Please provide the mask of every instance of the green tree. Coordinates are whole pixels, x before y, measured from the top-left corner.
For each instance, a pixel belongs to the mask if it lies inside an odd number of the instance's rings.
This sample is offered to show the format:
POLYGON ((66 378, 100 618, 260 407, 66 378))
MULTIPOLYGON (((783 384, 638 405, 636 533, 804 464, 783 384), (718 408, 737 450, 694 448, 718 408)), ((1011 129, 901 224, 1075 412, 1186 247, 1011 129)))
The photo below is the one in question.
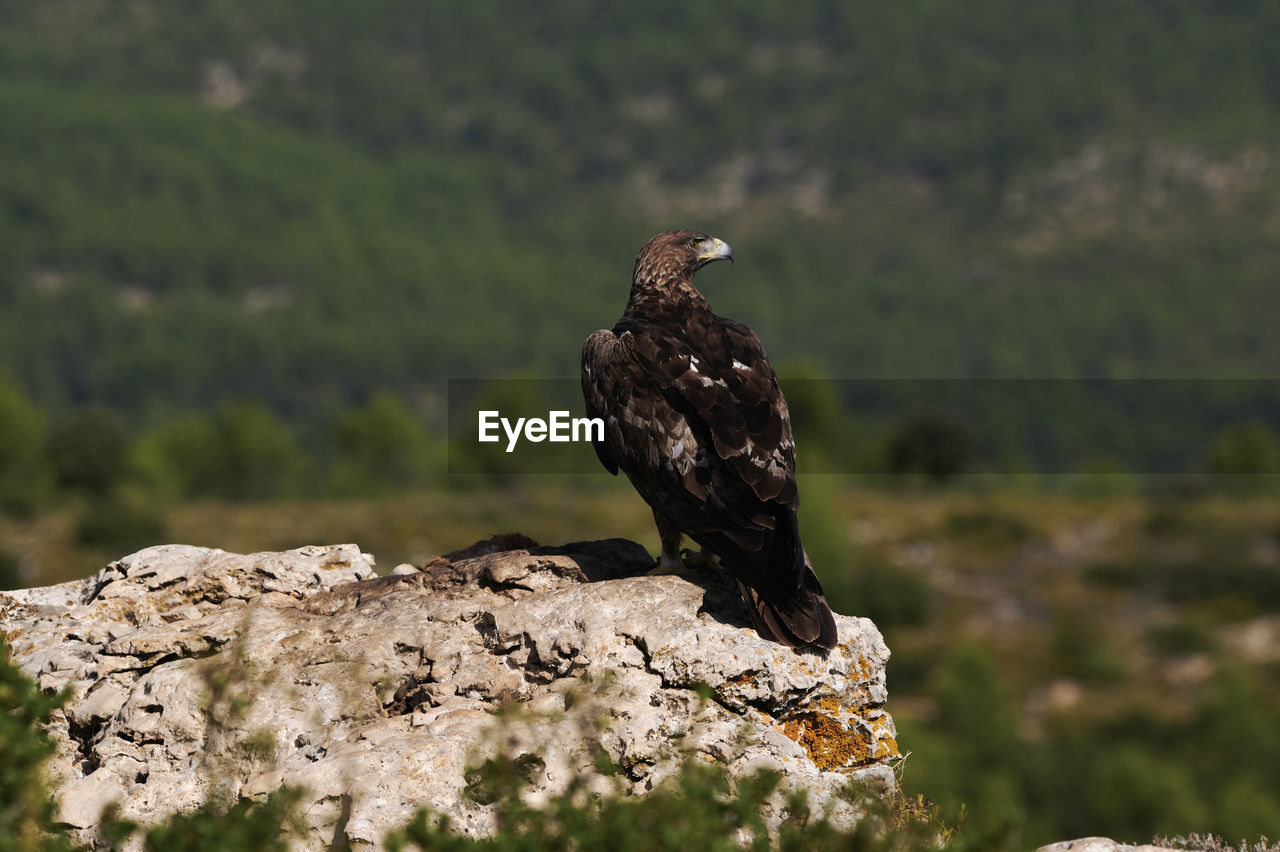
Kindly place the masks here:
POLYGON ((1009 686, 991 654, 978 645, 964 644, 957 648, 942 665, 931 690, 938 709, 938 726, 964 743, 969 766, 974 768, 997 761, 1017 740, 1017 709, 1009 686))
POLYGON ((167 525, 163 514, 134 489, 124 489, 89 500, 80 510, 76 524, 76 538, 82 544, 101 549, 116 555, 122 555, 162 542, 167 533, 167 525))
POLYGON ((262 405, 254 402, 240 402, 221 407, 214 417, 214 431, 220 467, 210 485, 212 494, 229 499, 258 499, 288 496, 296 493, 306 468, 306 459, 291 429, 262 405))
POLYGON ((100 496, 119 485, 126 475, 128 464, 128 436, 122 418, 115 412, 96 406, 77 409, 56 423, 50 435, 48 454, 58 486, 63 489, 100 496))
POLYGON ((895 474, 918 475, 934 482, 942 482, 963 472, 972 463, 975 453, 973 440, 965 426, 952 416, 941 411, 925 410, 908 414, 896 424, 889 438, 886 459, 888 471, 895 474))
POLYGON ((1180 834, 1202 829, 1208 816, 1207 808, 1187 766, 1157 755, 1143 744, 1124 743, 1115 748, 1101 751, 1093 761, 1085 788, 1085 799, 1095 831, 1116 836, 1139 836, 1152 834, 1153 826, 1171 834, 1180 834))
POLYGON ((835 382, 817 365, 809 361, 797 360, 781 366, 781 383, 786 397, 797 448, 797 462, 802 470, 826 473, 851 472, 855 457, 851 419, 846 412, 835 382))
POLYGON ((22 575, 20 569, 20 560, 18 556, 0 547, 0 591, 22 587, 22 575))
POLYGON ((909 775, 918 774, 920 792, 936 799, 945 815, 959 820, 967 812, 966 833, 990 839, 985 849, 1028 849, 1017 828, 1026 824, 1028 811, 1021 770, 1027 763, 1027 746, 1018 733, 1019 709, 1010 686, 989 650, 971 642, 956 647, 935 669, 929 691, 938 711, 934 720, 914 730, 909 723, 900 731, 901 741, 912 743, 912 754, 907 770, 909 775))
POLYGON ((216 426, 209 418, 192 413, 180 417, 143 435, 133 446, 133 465, 152 490, 164 496, 183 497, 207 496, 215 493, 215 484, 220 480, 222 463, 216 426))
POLYGON ((214 497, 234 500, 275 498, 296 494, 306 472, 307 460, 292 430, 262 405, 254 402, 240 402, 223 406, 210 418, 193 414, 186 415, 144 437, 135 450, 135 462, 146 480, 159 492, 192 497, 214 497))
POLYGON ((49 498, 52 480, 46 457, 47 426, 44 415, 17 385, 0 377, 0 510, 18 514, 28 514, 49 498))
POLYGON ((1280 475, 1280 438, 1270 424, 1260 419, 1253 419, 1226 429, 1213 439, 1208 450, 1205 465, 1206 470, 1212 474, 1242 477, 1262 475, 1271 476, 1280 475))
POLYGON ((335 457, 330 475, 330 491, 342 495, 359 495, 378 494, 425 486, 431 463, 429 438, 421 421, 393 394, 381 392, 374 395, 365 406, 341 413, 334 430, 335 457))

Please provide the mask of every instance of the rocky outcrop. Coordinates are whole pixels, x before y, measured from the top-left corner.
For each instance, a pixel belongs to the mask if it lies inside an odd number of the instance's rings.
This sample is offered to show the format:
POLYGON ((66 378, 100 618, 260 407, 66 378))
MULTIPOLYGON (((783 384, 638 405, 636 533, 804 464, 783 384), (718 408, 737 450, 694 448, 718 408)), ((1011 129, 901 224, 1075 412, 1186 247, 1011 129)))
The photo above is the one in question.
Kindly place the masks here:
POLYGON ((0 624, 15 663, 47 689, 69 688, 72 697, 52 726, 60 745, 53 767, 61 817, 78 841, 91 842, 103 805, 118 802, 123 816, 149 824, 214 797, 260 797, 283 784, 306 788, 303 809, 312 849, 339 840, 372 845, 424 805, 449 815, 458 830, 480 835, 493 829, 491 807, 463 794, 468 768, 494 752, 530 755, 530 798, 563 790, 603 750, 621 771, 595 780, 642 794, 690 755, 718 761, 736 775, 765 765, 782 771, 785 789, 804 788, 818 807, 830 802, 839 821, 858 817, 837 794, 851 778, 893 789, 892 762, 898 755, 892 720, 884 710, 887 648, 872 622, 837 615, 841 644, 827 656, 801 653, 761 640, 748 626, 737 592, 710 571, 693 577, 641 576, 653 563, 641 546, 621 539, 542 548, 519 536, 503 536, 417 568, 402 566, 387 577, 374 577, 373 560, 352 544, 245 556, 186 546, 155 546, 117 561, 89 580, 0 594, 0 624))
POLYGON ((1097 837, 1090 837, 1075 840, 1063 841, 1040 847, 1036 852, 1168 852, 1169 847, 1165 847, 1146 844, 1140 845, 1127 845, 1107 838, 1097 837))

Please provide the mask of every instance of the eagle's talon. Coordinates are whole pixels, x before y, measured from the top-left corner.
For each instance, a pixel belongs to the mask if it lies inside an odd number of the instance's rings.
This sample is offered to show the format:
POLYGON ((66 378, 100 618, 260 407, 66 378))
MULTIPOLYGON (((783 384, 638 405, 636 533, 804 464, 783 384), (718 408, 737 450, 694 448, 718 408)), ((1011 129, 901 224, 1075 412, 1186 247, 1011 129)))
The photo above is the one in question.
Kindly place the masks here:
POLYGON ((646 572, 646 576, 677 576, 686 579, 690 579, 696 575, 696 571, 687 566, 683 561, 670 561, 664 556, 656 560, 655 567, 646 572))
POLYGON ((713 554, 704 549, 695 552, 688 548, 681 549, 682 560, 685 567, 696 571, 707 569, 714 569, 718 568, 718 564, 713 554))

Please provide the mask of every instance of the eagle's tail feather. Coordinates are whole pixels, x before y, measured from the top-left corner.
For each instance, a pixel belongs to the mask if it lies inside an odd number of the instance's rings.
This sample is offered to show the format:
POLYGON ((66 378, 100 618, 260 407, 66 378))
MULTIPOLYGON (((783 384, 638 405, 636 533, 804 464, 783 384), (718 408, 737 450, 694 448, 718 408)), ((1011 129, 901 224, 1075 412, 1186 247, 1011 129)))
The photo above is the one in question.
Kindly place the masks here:
POLYGON ((742 596, 747 605, 748 615, 755 629, 763 638, 796 648, 818 647, 830 650, 835 647, 838 639, 834 617, 814 574, 805 566, 812 583, 807 582, 785 601, 770 601, 739 579, 738 584, 742 596))

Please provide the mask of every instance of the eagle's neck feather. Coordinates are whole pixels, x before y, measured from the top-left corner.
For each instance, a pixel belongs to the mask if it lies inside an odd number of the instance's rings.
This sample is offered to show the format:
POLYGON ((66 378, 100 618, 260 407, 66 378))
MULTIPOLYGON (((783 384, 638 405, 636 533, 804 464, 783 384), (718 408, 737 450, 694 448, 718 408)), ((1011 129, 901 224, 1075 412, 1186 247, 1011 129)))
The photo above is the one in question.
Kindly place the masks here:
POLYGON ((711 311, 709 303, 694 286, 689 276, 672 273, 649 276, 638 276, 634 279, 626 311, 628 315, 654 319, 670 317, 683 318, 711 311))

